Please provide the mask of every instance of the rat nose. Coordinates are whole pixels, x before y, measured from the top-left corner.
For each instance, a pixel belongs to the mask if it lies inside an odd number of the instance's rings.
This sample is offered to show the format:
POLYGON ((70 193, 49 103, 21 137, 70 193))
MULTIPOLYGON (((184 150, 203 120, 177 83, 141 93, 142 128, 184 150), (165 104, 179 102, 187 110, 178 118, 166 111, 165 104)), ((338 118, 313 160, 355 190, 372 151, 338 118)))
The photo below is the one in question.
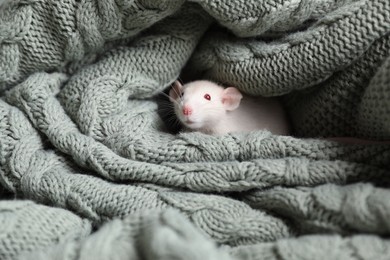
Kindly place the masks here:
POLYGON ((183 114, 187 116, 191 115, 192 113, 192 108, 186 105, 186 106, 183 107, 183 114))

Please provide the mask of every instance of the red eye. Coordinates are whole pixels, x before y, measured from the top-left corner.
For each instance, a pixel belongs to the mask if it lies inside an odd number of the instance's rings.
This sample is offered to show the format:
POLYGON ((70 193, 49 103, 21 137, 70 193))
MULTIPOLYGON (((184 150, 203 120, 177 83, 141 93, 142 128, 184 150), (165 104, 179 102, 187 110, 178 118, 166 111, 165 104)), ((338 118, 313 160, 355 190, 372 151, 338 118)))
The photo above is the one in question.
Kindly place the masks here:
POLYGON ((211 96, 209 94, 205 94, 204 97, 205 99, 210 101, 211 100, 211 96))

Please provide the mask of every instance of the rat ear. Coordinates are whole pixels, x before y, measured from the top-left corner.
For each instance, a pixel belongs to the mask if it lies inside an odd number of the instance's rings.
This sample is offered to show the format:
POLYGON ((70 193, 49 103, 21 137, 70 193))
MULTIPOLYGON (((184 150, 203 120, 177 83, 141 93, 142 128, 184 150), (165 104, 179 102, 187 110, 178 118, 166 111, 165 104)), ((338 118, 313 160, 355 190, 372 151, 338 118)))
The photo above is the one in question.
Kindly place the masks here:
POLYGON ((222 94, 222 102, 226 110, 230 111, 234 110, 238 107, 243 96, 238 89, 237 89, 233 87, 229 87, 225 89, 222 94))
POLYGON ((180 82, 176 80, 173 84, 173 85, 169 92, 170 100, 171 102, 175 102, 176 100, 182 92, 183 87, 181 83, 180 82))

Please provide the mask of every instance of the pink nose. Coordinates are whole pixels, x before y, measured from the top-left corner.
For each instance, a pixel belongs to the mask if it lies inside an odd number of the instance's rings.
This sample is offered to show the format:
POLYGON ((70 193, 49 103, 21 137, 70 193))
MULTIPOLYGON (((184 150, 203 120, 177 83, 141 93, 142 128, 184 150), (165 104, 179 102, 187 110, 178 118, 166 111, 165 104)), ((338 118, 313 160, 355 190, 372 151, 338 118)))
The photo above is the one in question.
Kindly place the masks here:
POLYGON ((183 109, 183 114, 187 116, 192 114, 192 108, 188 106, 184 106, 183 109))

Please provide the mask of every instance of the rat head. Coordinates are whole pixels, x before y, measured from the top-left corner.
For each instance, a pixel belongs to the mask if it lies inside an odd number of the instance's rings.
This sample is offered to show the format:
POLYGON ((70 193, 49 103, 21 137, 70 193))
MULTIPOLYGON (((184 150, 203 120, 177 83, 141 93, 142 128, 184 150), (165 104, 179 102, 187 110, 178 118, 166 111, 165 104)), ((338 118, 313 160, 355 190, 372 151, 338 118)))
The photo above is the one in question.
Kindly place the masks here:
POLYGON ((169 94, 171 102, 174 102, 175 112, 181 122, 187 127, 194 130, 201 129, 211 129, 225 116, 227 111, 235 110, 239 105, 243 95, 234 87, 224 88, 212 82, 203 80, 201 81, 196 81, 186 84, 183 87, 177 80, 174 84, 169 94))

